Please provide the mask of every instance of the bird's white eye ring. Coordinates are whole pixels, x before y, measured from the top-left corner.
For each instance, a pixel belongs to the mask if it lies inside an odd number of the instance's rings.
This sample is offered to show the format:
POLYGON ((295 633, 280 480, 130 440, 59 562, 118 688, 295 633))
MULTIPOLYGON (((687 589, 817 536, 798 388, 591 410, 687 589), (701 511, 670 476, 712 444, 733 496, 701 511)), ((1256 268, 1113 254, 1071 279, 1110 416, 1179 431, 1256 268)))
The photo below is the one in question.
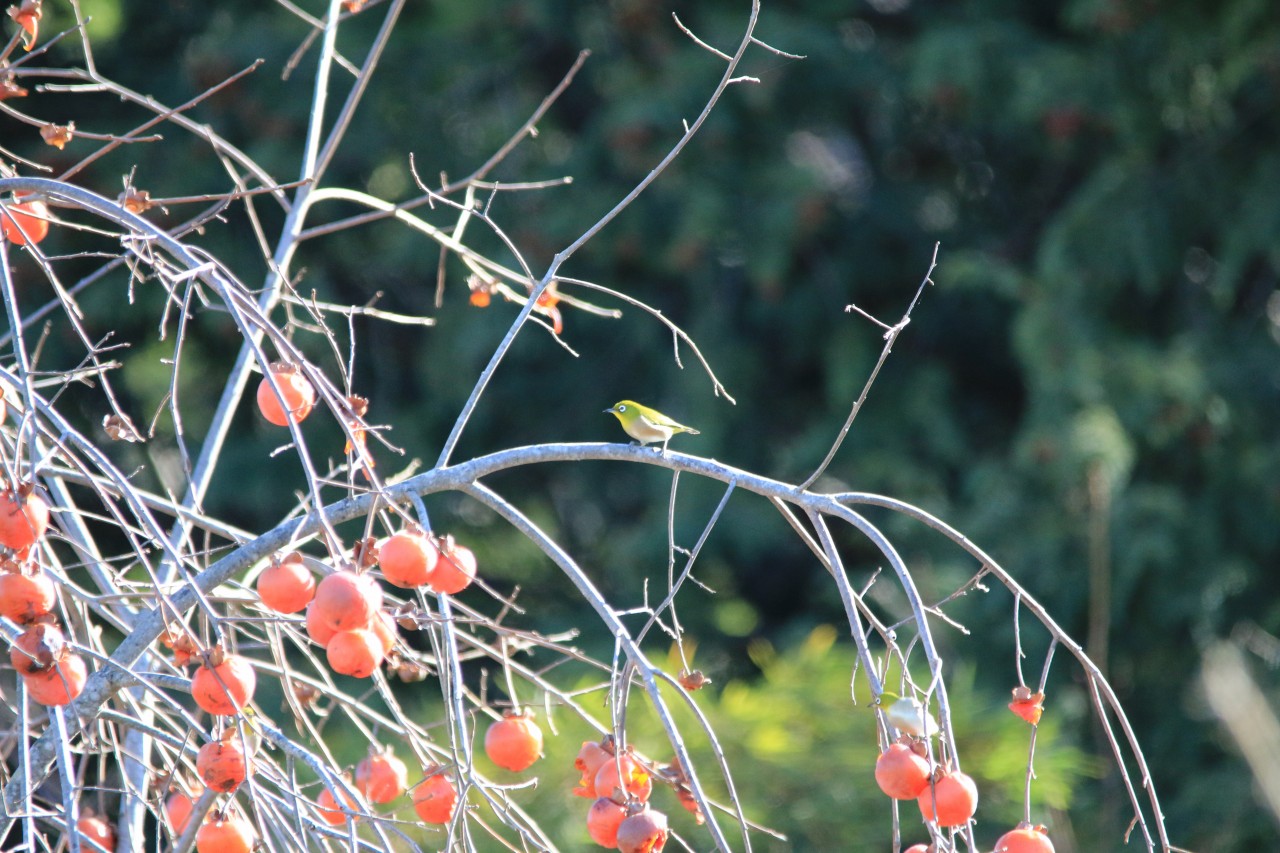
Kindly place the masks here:
POLYGON ((623 405, 618 405, 618 410, 621 414, 621 412, 625 412, 627 410, 627 406, 623 405))

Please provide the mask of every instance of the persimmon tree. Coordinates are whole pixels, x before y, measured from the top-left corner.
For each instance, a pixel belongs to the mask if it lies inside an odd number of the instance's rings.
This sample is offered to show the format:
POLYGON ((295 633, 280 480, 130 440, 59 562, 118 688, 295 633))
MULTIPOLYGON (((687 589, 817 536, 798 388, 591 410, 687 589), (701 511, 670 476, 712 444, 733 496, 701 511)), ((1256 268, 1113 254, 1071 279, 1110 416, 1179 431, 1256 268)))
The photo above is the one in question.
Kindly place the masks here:
POLYGON ((9 9, 15 28, 0 57, 6 120, 81 158, 58 169, 0 147, 0 286, 7 320, 0 385, 3 392, 0 611, 13 670, 4 676, 6 773, 0 838, 39 850, 63 835, 70 850, 94 849, 111 837, 120 849, 440 849, 554 849, 566 843, 524 808, 520 779, 561 786, 595 841, 624 850, 745 849, 777 834, 752 820, 734 781, 751 768, 729 766, 716 731, 697 710, 707 678, 690 664, 678 611, 695 588, 697 558, 736 494, 771 505, 824 570, 847 618, 847 642, 857 650, 848 713, 875 712, 882 762, 848 772, 920 807, 890 805, 885 840, 928 834, 936 850, 982 849, 972 821, 980 800, 952 726, 949 675, 934 636, 960 594, 997 587, 1009 593, 1013 624, 1030 623, 1049 643, 1038 673, 1023 675, 1021 642, 1008 652, 1014 711, 1029 723, 1025 822, 1018 843, 1041 843, 1029 790, 1035 783, 1035 732, 1051 665, 1066 658, 1084 681, 1123 778, 1138 833, 1147 849, 1173 850, 1138 740, 1103 673, 1006 568, 942 519, 893 496, 823 489, 823 479, 915 309, 925 306, 938 247, 914 291, 904 284, 902 317, 885 323, 851 304, 852 320, 884 339, 882 353, 823 458, 808 475, 785 482, 685 451, 611 443, 541 443, 459 458, 459 444, 506 371, 517 337, 544 334, 574 356, 566 326, 576 311, 620 324, 657 324, 672 336, 676 362, 695 360, 709 394, 734 399, 680 323, 615 286, 568 275, 567 263, 667 171, 721 103, 757 82, 741 70, 748 54, 802 62, 760 33, 758 1, 745 10, 736 42, 718 47, 673 15, 671 37, 695 46, 713 77, 703 108, 679 126, 669 152, 541 270, 535 268, 490 205, 500 192, 540 192, 569 178, 496 181, 491 175, 536 129, 590 58, 583 52, 510 139, 466 177, 432 179, 429 154, 409 150, 419 193, 397 204, 328 180, 334 158, 351 140, 358 107, 406 3, 331 2, 316 10, 280 4, 307 31, 298 53, 314 55, 309 126, 296 148, 296 174, 276 175, 188 113, 197 103, 262 71, 248 67, 178 106, 163 105, 99 74, 79 4, 25 0, 9 9), (511 315, 429 469, 388 474, 374 461, 411 450, 355 384, 353 317, 431 330, 432 319, 325 301, 301 288, 295 262, 303 244, 385 220, 413 230, 438 268, 441 291, 464 290, 473 306, 511 315), (667 584, 640 604, 608 600, 572 551, 493 483, 504 471, 594 461, 659 468, 670 476, 667 584), (463 530, 432 525, 432 500, 452 492, 500 521, 557 568, 617 645, 614 656, 599 658, 523 624, 518 595, 489 584, 463 530), (206 511, 209 489, 242 476, 226 452, 236 414, 248 408, 276 431, 298 501, 289 512, 246 530, 206 511), (141 187, 127 174, 120 195, 83 179, 89 163, 125 147, 153 158, 169 133, 195 135, 224 174, 225 191, 195 196, 181 187, 141 187), (940 600, 925 600, 899 547, 866 515, 869 508, 895 513, 945 537, 975 566, 969 582, 940 600), (132 411, 116 391, 118 371, 159 344, 171 389, 157 411, 132 411), (77 99, 114 98, 137 123, 125 133, 100 133, 48 111, 52 93, 77 99), (256 271, 235 270, 201 244, 231 210, 247 218, 261 253, 256 271), (215 359, 217 393, 189 394, 187 346, 204 324, 232 343, 215 359), (693 542, 679 542, 675 522, 687 478, 718 484, 722 496, 693 542), (540 765, 541 746, 567 719, 594 732, 573 768, 540 765), (889 572, 855 585, 840 544, 851 532, 875 548, 889 572), (128 341, 106 313, 124 304, 147 317, 150 338, 128 341), (666 739, 636 743, 627 720, 639 704, 658 717, 666 739), (360 44, 338 38, 355 14, 381 16, 375 35, 360 44), (439 719, 421 719, 405 704, 409 688, 438 696, 439 719), (369 756, 352 769, 337 757, 339 739, 365 740, 369 756), (868 598, 873 584, 896 584, 903 606, 896 612, 868 598), (133 463, 137 446, 169 461, 170 480, 133 463), (321 445, 310 431, 318 421, 337 425, 341 446, 321 445), (41 25, 54 4, 71 25, 50 34, 41 25), (82 828, 105 803, 112 827, 82 828), (202 209, 176 224, 170 211, 192 203, 202 209), (672 668, 656 650, 676 647, 683 665, 672 668), (499 778, 478 757, 482 749, 509 774, 499 778), (705 745, 713 760, 696 761, 691 744, 705 745), (56 65, 52 47, 81 61, 56 65), (502 673, 477 687, 476 669, 502 673), (266 207, 282 225, 268 232, 266 207))

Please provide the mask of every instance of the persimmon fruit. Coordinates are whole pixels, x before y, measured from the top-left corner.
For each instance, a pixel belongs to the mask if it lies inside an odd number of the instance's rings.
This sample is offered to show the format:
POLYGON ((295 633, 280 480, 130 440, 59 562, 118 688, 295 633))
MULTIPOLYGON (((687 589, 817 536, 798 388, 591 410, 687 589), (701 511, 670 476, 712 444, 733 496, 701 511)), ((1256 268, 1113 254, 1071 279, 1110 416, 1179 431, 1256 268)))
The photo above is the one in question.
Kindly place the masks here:
POLYGON ((893 743, 877 759, 874 773, 877 784, 886 795, 894 799, 907 800, 918 798, 929 783, 930 770, 928 761, 904 743, 893 743))
POLYGON ((491 761, 508 770, 518 772, 526 769, 539 759, 543 744, 543 735, 530 712, 508 712, 502 719, 492 723, 485 734, 484 749, 491 761))
POLYGON ((616 797, 620 789, 626 795, 647 803, 652 790, 652 781, 649 773, 629 753, 611 757, 600 766, 594 780, 596 797, 616 797))
POLYGON ((316 402, 315 388, 296 366, 283 363, 277 363, 270 366, 271 377, 264 377, 257 389, 256 399, 259 410, 267 421, 277 426, 287 426, 291 420, 296 423, 303 421, 311 412, 316 402), (279 398, 272 384, 272 378, 279 387, 279 398), (284 407, 280 404, 283 397, 284 407))
POLYGON ((610 798, 602 797, 595 800, 589 810, 586 819, 588 834, 595 843, 608 849, 616 849, 618 829, 626 815, 626 807, 610 798))
POLYGON ((390 536, 379 546, 378 559, 384 578, 394 586, 407 589, 417 588, 426 585, 437 565, 439 553, 425 534, 411 531, 401 531, 390 536))
MULTIPOLYGON (((317 798, 317 804, 321 817, 331 825, 340 825, 346 822, 349 818, 355 821, 359 820, 359 815, 349 815, 338 806, 337 801, 329 788, 325 787, 317 798)), ((358 810, 358 804, 345 791, 342 796, 346 807, 353 811, 358 810)))
POLYGON ((1055 853, 1054 845, 1046 833, 1044 826, 1031 826, 1025 823, 1000 837, 995 846, 994 853, 1055 853))
POLYGON ((620 824, 617 831, 617 849, 622 853, 657 853, 663 849, 669 835, 669 826, 665 814, 646 808, 641 811, 627 816, 620 824))
POLYGON ((596 798, 595 787, 595 777, 601 766, 607 761, 613 759, 613 752, 605 747, 602 743, 585 741, 574 761, 574 766, 583 775, 573 791, 574 796, 590 798, 596 798))
POLYGON ((55 584, 48 574, 42 571, 38 571, 33 574, 25 574, 17 572, 0 572, 0 614, 20 624, 28 624, 40 617, 51 613, 57 602, 57 592, 55 584))
POLYGON ((458 800, 458 793, 452 782, 441 772, 436 772, 429 775, 412 790, 412 797, 415 812, 424 823, 433 824, 446 824, 452 819, 458 800))
POLYGON ((295 553, 286 556, 263 570, 256 583, 256 589, 264 605, 279 613, 292 614, 304 610, 314 598, 316 585, 314 577, 303 561, 302 556, 295 553))
POLYGON ((165 814, 175 834, 181 835, 188 823, 193 809, 195 800, 192 796, 181 790, 176 790, 171 792, 165 801, 164 806, 165 814))
POLYGON ((99 815, 87 814, 78 820, 77 828, 82 840, 92 841, 97 847, 88 847, 89 850, 99 849, 108 853, 114 853, 116 841, 116 837, 113 825, 99 815))
POLYGON ((254 845, 254 834, 252 825, 246 818, 238 814, 215 814, 202 824, 196 835, 195 841, 197 853, 251 853, 254 845))
POLYGON ((356 787, 372 803, 383 804, 393 801, 404 792, 407 782, 407 765, 389 751, 373 752, 357 764, 354 778, 356 787))
POLYGON ((17 245, 38 244, 47 236, 50 224, 48 220, 50 210, 43 201, 32 201, 6 205, 0 209, 0 231, 5 239, 17 245))
POLYGON ((80 695, 87 680, 88 672, 85 662, 79 655, 65 651, 48 669, 22 677, 31 699, 43 705, 53 707, 67 705, 80 695))
POLYGON ((66 644, 62 631, 55 625, 47 623, 37 623, 18 635, 9 651, 9 660, 20 675, 27 676, 34 675, 47 669, 63 654, 66 644))
POLYGON ((383 596, 381 588, 371 575, 341 569, 326 576, 319 583, 311 606, 316 609, 316 618, 335 631, 343 631, 367 627, 382 605, 383 596))
POLYGON ((197 669, 191 680, 191 691, 196 704, 206 712, 217 715, 232 715, 243 709, 252 698, 256 688, 256 674, 250 662, 236 654, 224 654, 221 662, 211 665, 207 661, 197 669))
POLYGON ((17 550, 28 548, 44 536, 49 523, 49 508, 47 503, 37 492, 20 489, 17 494, 11 488, 0 494, 0 545, 17 550))
POLYGON ((366 628, 357 629, 336 632, 329 641, 326 650, 327 659, 331 668, 337 673, 358 678, 366 678, 373 674, 382 662, 384 655, 382 642, 374 632, 366 628))
POLYGON ((208 743, 201 747, 197 754, 196 767, 197 773, 207 787, 220 793, 228 793, 238 788, 252 771, 252 759, 245 753, 245 746, 240 736, 233 730, 228 730, 228 735, 221 740, 208 743))
POLYGON ((455 594, 462 591, 474 581, 477 571, 477 563, 474 553, 468 548, 453 541, 451 537, 446 537, 438 543, 439 557, 428 582, 429 587, 437 593, 455 594))
POLYGON ((931 784, 926 786, 916 801, 926 822, 934 819, 941 827, 951 827, 960 826, 968 822, 975 814, 979 797, 977 788, 972 778, 962 772, 940 773, 931 784))

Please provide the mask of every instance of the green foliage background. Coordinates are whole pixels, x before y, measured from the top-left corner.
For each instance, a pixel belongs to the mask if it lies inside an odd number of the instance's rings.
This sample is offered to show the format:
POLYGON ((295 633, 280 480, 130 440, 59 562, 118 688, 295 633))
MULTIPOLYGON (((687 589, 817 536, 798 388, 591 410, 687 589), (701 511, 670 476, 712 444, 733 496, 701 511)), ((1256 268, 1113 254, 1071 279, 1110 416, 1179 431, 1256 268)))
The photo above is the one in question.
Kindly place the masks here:
MULTIPOLYGON (((1276 837, 1242 764, 1200 700, 1194 680, 1203 643, 1245 627, 1279 633, 1280 395, 1280 200, 1280 19, 1266 0, 1079 0, 1037 3, 795 0, 765 4, 759 37, 806 60, 755 51, 744 69, 761 83, 733 87, 687 154, 563 270, 645 299, 691 333, 738 403, 717 398, 687 352, 677 370, 665 330, 636 310, 616 321, 568 311, 564 336, 577 358, 537 331, 524 334, 483 401, 458 457, 531 442, 617 439, 616 425, 599 411, 623 396, 648 401, 703 431, 679 446, 765 475, 802 480, 823 456, 882 346, 880 330, 842 309, 850 302, 890 323, 901 315, 940 241, 940 267, 823 487, 883 492, 921 505, 959 527, 1007 566, 1077 639, 1089 637, 1090 529, 1105 524, 1107 667, 1149 756, 1174 843, 1193 849, 1254 850, 1276 837)), ((585 47, 593 53, 573 87, 493 177, 510 182, 573 175, 572 186, 496 196, 491 212, 538 271, 656 164, 721 75, 721 64, 675 30, 672 10, 707 42, 728 48, 741 32, 745 2, 411 3, 331 178, 396 199, 409 197, 408 152, 423 175, 469 173, 523 121, 585 47)), ((731 738, 740 781, 753 816, 792 834, 794 849, 887 849, 888 809, 869 795, 870 725, 846 735, 848 643, 814 653, 841 611, 820 567, 768 507, 735 496, 697 570, 716 595, 692 593, 681 614, 699 644, 698 662, 717 682, 706 701, 731 738)), ((460 267, 452 264, 441 310, 433 306, 437 249, 385 221, 305 245, 296 266, 321 298, 436 316, 431 331, 357 321, 356 387, 409 456, 432 461, 477 374, 511 318, 512 307, 470 308, 460 267)), ((193 113, 289 181, 308 111, 309 53, 287 82, 279 73, 306 30, 274 4, 85 0, 103 73, 174 105, 261 56, 264 68, 193 113)), ((665 574, 666 477, 651 471, 589 465, 508 475, 494 484, 562 539, 616 602, 634 602, 665 574)), ((944 634, 945 656, 959 665, 961 736, 982 776, 997 782, 979 837, 1015 820, 1024 746, 1003 706, 1014 677, 1012 655, 984 656, 1012 640, 1011 601, 996 592, 970 595, 957 607, 976 639, 944 634)), ((1127 818, 1114 772, 1094 780, 1101 748, 1065 656, 1058 657, 1039 791, 1058 827, 1070 825, 1081 849, 1119 849, 1127 818)), ((494 586, 520 585, 530 625, 553 631, 588 620, 538 554, 462 501, 436 500, 437 524, 467 531, 494 586)), ((163 158, 127 145, 81 176, 86 185, 113 195, 125 171, 156 196, 225 191, 226 176, 201 142, 170 131, 163 158)), ((288 454, 262 462, 274 438, 246 411, 232 451, 239 478, 211 499, 212 509, 251 529, 273 520, 292 499, 288 454)), ((919 528, 884 517, 928 596, 945 595, 975 569, 919 528)), ((216 315, 195 328, 188 352, 187 427, 200 428, 200 389, 217 388, 228 335, 216 315)), ((166 392, 168 346, 133 352, 124 377, 142 422, 166 392)), ((116 106, 50 94, 38 112, 100 132, 124 131, 141 119, 116 106)), ((247 220, 235 209, 200 242, 254 284, 259 275, 247 220)), ((718 489, 683 481, 679 533, 691 543, 719 497, 718 489)), ((0 118, 5 146, 70 164, 88 148, 55 154, 28 141, 29 128, 0 118)), ((136 323, 124 302, 102 300, 99 332, 136 323)), ((531 794, 548 814, 577 820, 552 784, 531 794)), ((353 52, 378 22, 377 8, 353 20, 343 40, 353 52)), ((849 563, 863 578, 878 565, 869 549, 848 538, 849 563)), ((577 744, 567 732, 550 759, 570 760, 577 744)), ((609 639, 587 631, 582 643, 608 655, 609 639)), ((1045 638, 1026 638, 1034 674, 1045 638)), ((50 32, 66 13, 47 3, 50 32)), ((382 454, 386 472, 407 460, 382 454)), ((279 216, 263 204, 268 234, 279 216)), ((481 249, 498 246, 474 228, 481 249)))

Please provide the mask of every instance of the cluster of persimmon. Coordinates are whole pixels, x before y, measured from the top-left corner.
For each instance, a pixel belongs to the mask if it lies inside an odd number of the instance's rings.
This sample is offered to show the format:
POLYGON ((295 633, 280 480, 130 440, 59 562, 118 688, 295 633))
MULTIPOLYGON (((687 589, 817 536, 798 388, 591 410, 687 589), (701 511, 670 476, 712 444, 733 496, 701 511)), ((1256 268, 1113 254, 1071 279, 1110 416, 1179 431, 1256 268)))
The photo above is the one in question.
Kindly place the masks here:
MULTIPOLYGON (((877 758, 874 774, 878 787, 888 796, 897 800, 915 800, 924 820, 945 828, 962 827, 974 817, 978 802, 978 789, 973 779, 961 771, 931 766, 923 737, 904 734, 895 742, 890 744, 877 758)), ((1002 836, 996 844, 995 853, 1053 853, 1054 848, 1043 827, 1025 823, 1002 836)), ((1038 725, 1043 711, 1044 693, 1033 693, 1024 686, 1013 689, 1013 700, 1009 706, 1012 712, 1033 725, 1038 725)), ((904 853, 934 853, 935 847, 916 843, 904 853)))
POLYGON ((31 558, 35 548, 45 537, 49 521, 49 505, 29 484, 0 493, 0 544, 13 551, 13 555, 0 563, 0 614, 25 628, 14 640, 9 650, 10 662, 19 673, 31 699, 46 706, 64 706, 73 701, 82 691, 88 676, 88 669, 82 657, 74 652, 60 628, 54 610, 58 602, 56 582, 31 558))
POLYGON ((599 742, 584 742, 573 765, 583 775, 573 792, 577 796, 594 799, 586 818, 588 833, 594 842, 603 847, 629 853, 657 853, 663 849, 670 833, 666 815, 651 808, 649 802, 653 786, 650 772, 636 757, 631 749, 618 751, 612 738, 608 737, 599 742))

